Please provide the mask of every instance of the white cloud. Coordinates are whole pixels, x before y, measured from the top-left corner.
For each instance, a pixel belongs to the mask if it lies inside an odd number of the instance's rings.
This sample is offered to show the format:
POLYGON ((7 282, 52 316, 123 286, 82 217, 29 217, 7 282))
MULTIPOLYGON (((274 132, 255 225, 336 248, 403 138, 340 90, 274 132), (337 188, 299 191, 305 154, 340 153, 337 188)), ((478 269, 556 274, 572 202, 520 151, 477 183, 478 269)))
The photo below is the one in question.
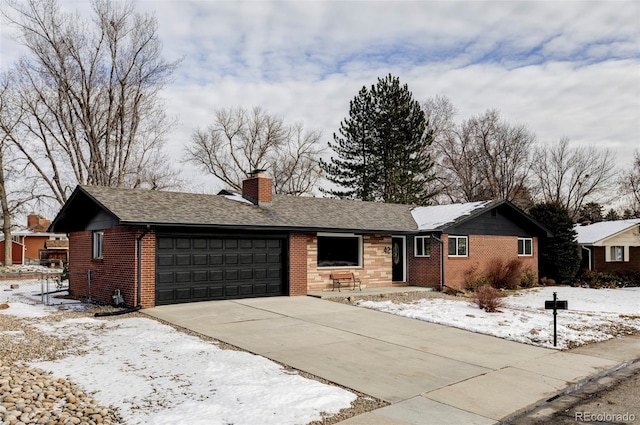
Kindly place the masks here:
MULTIPOLYGON (((633 1, 510 2, 500 1, 410 1, 406 2, 338 1, 155 1, 137 2, 137 9, 156 14, 167 60, 184 58, 173 83, 164 90, 170 115, 178 115, 181 121, 169 138, 171 151, 176 158, 195 127, 208 125, 214 108, 258 105, 291 121, 303 121, 308 129, 321 129, 328 141, 348 112, 349 102, 363 85, 375 84, 377 78, 392 73, 408 84, 416 99, 422 101, 437 94, 447 95, 459 111, 459 118, 468 118, 489 108, 498 108, 506 119, 528 125, 541 142, 551 142, 565 136, 576 142, 610 146, 616 150, 622 167, 640 145, 640 28, 637 24, 640 3, 633 1)), ((2 58, 15 56, 14 46, 2 42, 2 58)), ((77 1, 64 1, 63 5, 77 6, 77 1)), ((3 42, 8 31, 2 26, 3 42)))

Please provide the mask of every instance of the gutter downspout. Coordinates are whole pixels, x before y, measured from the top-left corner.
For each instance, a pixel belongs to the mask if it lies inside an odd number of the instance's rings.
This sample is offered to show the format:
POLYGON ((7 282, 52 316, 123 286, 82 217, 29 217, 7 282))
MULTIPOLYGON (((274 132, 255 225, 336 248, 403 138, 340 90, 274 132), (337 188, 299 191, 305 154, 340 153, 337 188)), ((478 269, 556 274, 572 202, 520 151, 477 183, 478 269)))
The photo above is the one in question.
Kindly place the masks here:
POLYGON ((431 237, 435 240, 440 244, 441 257, 440 268, 441 277, 440 282, 440 291, 443 291, 444 285, 444 243, 441 239, 436 236, 432 234, 431 237))
POLYGON ((590 248, 586 246, 582 246, 582 249, 585 250, 589 253, 588 262, 588 268, 591 272, 592 268, 592 252, 590 248))

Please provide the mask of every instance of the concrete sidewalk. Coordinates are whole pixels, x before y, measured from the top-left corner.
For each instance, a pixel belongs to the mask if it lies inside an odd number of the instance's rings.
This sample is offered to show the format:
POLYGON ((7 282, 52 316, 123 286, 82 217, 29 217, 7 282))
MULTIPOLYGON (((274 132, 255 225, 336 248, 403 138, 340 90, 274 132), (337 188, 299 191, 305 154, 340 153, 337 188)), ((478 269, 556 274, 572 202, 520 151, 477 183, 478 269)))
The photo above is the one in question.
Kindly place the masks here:
POLYGON ((389 402, 390 406, 343 421, 349 425, 366 424, 492 424, 526 410, 592 377, 604 374, 636 359, 640 354, 640 338, 628 337, 564 352, 536 347, 371 310, 309 297, 274 297, 265 298, 193 303, 158 307, 142 311, 147 314, 220 340, 389 402))

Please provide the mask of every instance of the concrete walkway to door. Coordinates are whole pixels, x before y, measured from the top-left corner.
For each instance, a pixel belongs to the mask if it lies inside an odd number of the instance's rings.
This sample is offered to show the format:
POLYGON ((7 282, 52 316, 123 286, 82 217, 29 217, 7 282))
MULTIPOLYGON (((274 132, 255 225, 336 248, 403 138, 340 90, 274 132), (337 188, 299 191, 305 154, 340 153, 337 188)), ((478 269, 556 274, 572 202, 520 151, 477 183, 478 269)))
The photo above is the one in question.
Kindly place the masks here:
POLYGON ((272 297, 227 301, 215 301, 164 306, 143 310, 146 314, 192 330, 392 403, 392 405, 346 420, 344 424, 492 424, 533 406, 592 376, 601 375, 637 358, 640 352, 640 338, 628 338, 565 352, 531 346, 457 329, 310 297, 272 297))

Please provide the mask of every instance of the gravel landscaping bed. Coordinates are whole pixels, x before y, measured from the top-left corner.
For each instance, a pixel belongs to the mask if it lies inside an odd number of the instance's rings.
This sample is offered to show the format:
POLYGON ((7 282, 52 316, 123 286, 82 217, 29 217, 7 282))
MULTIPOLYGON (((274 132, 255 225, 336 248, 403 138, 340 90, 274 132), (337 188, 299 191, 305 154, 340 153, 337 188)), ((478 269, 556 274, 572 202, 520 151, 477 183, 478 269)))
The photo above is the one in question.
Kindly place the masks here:
MULTIPOLYGON (((75 354, 81 354, 82 350, 69 346, 67 341, 52 334, 46 334, 38 330, 36 325, 44 321, 55 322, 73 318, 93 317, 94 313, 117 310, 107 306, 91 306, 84 312, 68 311, 62 310, 44 317, 34 318, 17 318, 10 315, 0 314, 0 384, 0 424, 17 425, 37 423, 46 424, 124 424, 115 407, 103 405, 69 378, 53 376, 49 373, 26 365, 32 361, 51 361, 75 354)), ((358 396, 349 408, 310 424, 317 425, 334 424, 351 417, 388 405, 388 403, 348 389, 358 396)), ((100 320, 114 320, 129 317, 142 317, 152 320, 157 320, 182 332, 214 343, 222 349, 241 350, 233 346, 139 313, 131 313, 126 316, 105 317, 100 320)), ((304 377, 330 385, 336 384, 304 372, 282 365, 283 367, 304 377)))

